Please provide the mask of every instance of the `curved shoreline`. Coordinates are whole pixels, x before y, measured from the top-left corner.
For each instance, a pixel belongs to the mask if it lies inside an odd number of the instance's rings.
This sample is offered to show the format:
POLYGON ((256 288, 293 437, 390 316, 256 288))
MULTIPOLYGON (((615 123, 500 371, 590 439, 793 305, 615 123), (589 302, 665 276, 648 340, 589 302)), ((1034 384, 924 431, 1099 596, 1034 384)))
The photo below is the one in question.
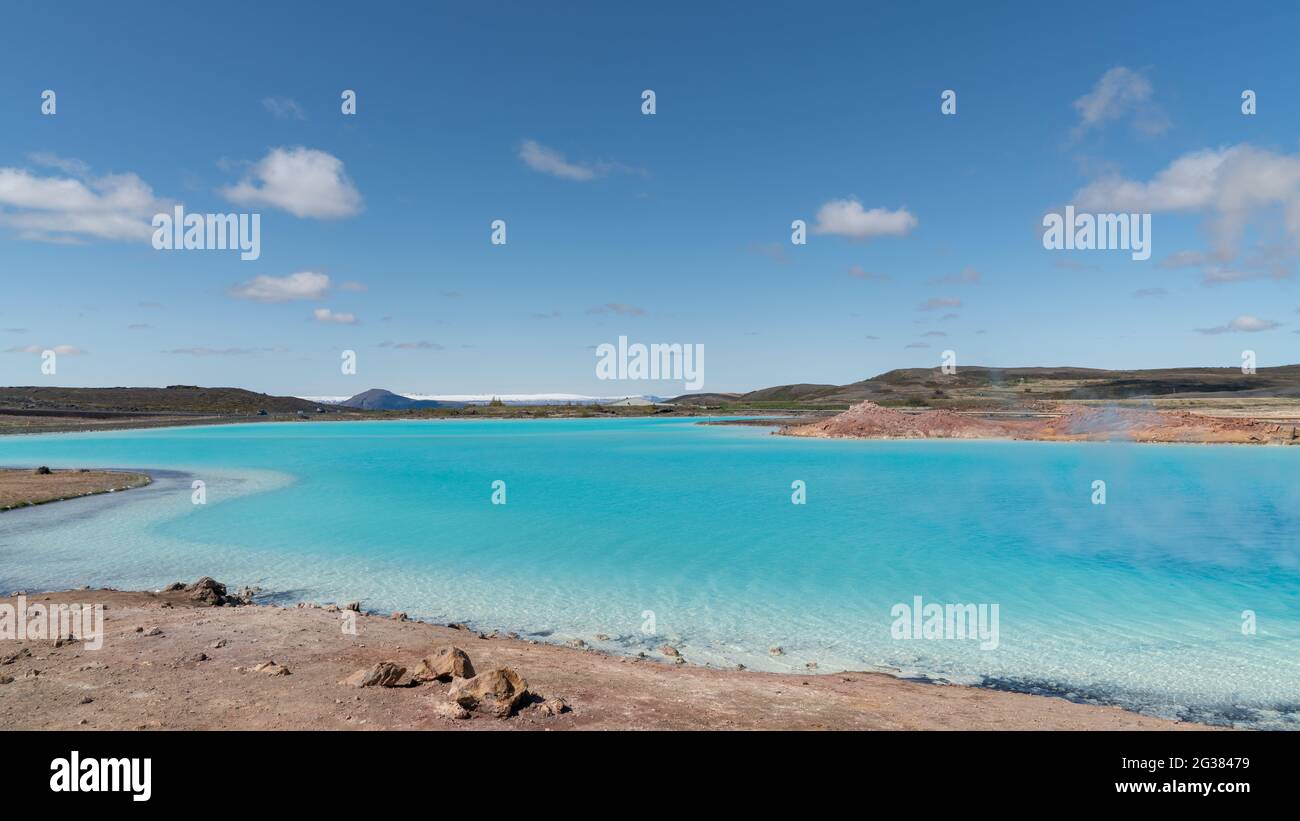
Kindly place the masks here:
MULTIPOLYGON (((1208 730, 1236 730, 1230 722, 1213 720, 1220 714, 1208 708, 1184 705, 1184 713, 1199 716, 1195 719, 1166 717, 1143 712, 1097 690, 1084 691, 1064 683, 1031 682, 985 677, 978 683, 964 683, 936 675, 884 665, 818 669, 815 664, 802 671, 756 670, 743 665, 725 666, 688 660, 690 650, 657 640, 663 646, 652 652, 596 646, 580 639, 553 638, 551 631, 514 632, 499 628, 481 629, 475 621, 443 623, 429 618, 408 617, 405 612, 362 608, 365 598, 350 603, 308 600, 290 591, 271 591, 245 586, 238 589, 249 591, 244 608, 262 608, 271 612, 313 611, 337 618, 353 610, 359 618, 425 627, 459 642, 490 641, 534 648, 537 653, 555 652, 557 663, 585 655, 600 657, 609 663, 646 665, 650 668, 705 672, 723 678, 770 677, 807 686, 810 681, 887 680, 909 688, 920 688, 915 697, 924 700, 923 691, 958 691, 986 694, 991 698, 1010 697, 1027 700, 1015 713, 1024 719, 997 729, 1042 729, 1040 713, 1052 710, 1043 703, 1065 704, 1086 711, 1118 712, 1140 723, 1123 729, 1157 729, 1190 728, 1208 730), (1155 722, 1165 726, 1149 727, 1142 722, 1155 722)), ((103 594, 175 601, 177 583, 161 584, 154 590, 130 591, 87 585, 75 589, 35 592, 20 590, 0 592, 0 603, 5 595, 44 600, 66 598, 81 601, 103 594)), ((942 729, 992 729, 973 723, 942 729)), ((1094 729, 1083 725, 1089 720, 1081 713, 1079 724, 1065 729, 1094 729)), ((201 654, 204 648, 198 645, 183 649, 201 654)), ((781 726, 768 729, 800 729, 781 726)), ((171 603, 152 606, 173 607, 171 603)))
POLYGON ((710 669, 686 663, 671 664, 506 636, 487 637, 464 629, 321 607, 262 604, 210 607, 185 591, 135 592, 81 589, 54 593, 29 593, 26 598, 46 604, 101 603, 112 611, 97 651, 82 643, 27 640, 1 670, 0 728, 383 729, 709 729, 985 730, 996 729, 1140 730, 1215 729, 1204 725, 1148 717, 1117 708, 1075 703, 1064 699, 953 685, 921 684, 874 671, 817 675, 710 669), (435 708, 448 697, 446 683, 405 681, 394 687, 352 688, 343 681, 356 671, 387 660, 411 670, 417 660, 448 644, 464 648, 479 672, 507 666, 523 677, 534 695, 563 698, 571 709, 556 715, 530 707, 504 719, 478 714, 455 721, 435 708), (288 674, 266 675, 266 662, 288 674), (354 632, 339 628, 350 617, 354 632))

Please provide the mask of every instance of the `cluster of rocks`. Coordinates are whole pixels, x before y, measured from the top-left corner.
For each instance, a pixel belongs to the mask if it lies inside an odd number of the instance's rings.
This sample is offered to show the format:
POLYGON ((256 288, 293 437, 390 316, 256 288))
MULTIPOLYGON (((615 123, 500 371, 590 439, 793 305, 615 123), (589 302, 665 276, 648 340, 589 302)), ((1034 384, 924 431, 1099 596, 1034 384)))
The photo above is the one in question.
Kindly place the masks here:
POLYGON ((209 577, 205 576, 188 586, 181 582, 176 582, 164 588, 164 592, 187 592, 191 600, 213 606, 235 606, 251 604, 256 591, 248 587, 243 587, 236 593, 232 594, 228 593, 227 586, 209 577))
MULTIPOLYGON (((546 699, 530 691, 527 681, 511 668, 503 667, 477 673, 467 653, 459 647, 443 646, 419 661, 411 671, 406 687, 432 682, 451 683, 446 700, 434 704, 434 712, 439 716, 451 719, 469 719, 474 710, 503 719, 515 714, 524 705, 532 703, 540 715, 556 716, 569 710, 568 703, 557 697, 546 699)), ((395 662, 384 661, 355 672, 339 683, 357 688, 402 686, 407 677, 407 668, 395 662)))

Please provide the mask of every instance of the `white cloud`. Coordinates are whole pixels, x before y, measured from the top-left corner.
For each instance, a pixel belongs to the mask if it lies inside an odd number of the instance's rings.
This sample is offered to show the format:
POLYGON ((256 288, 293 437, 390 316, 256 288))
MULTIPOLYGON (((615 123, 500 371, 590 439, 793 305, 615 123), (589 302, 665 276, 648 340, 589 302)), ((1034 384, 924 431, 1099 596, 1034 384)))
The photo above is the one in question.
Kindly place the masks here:
POLYGON ((917 311, 932 311, 945 308, 958 308, 962 306, 962 301, 958 298, 946 298, 936 297, 928 300, 918 306, 917 311))
POLYGON ((1270 320, 1261 319, 1250 315, 1240 315, 1224 325, 1207 328, 1196 329, 1198 333, 1209 335, 1236 332, 1245 332, 1249 333, 1267 331, 1279 327, 1280 323, 1270 320))
POLYGON ((231 289, 229 295, 236 298, 272 303, 300 300, 315 300, 323 298, 330 286, 330 280, 327 275, 315 272, 306 271, 294 273, 283 277, 260 275, 231 289))
POLYGON ((21 238, 58 243, 76 243, 88 238, 116 240, 146 240, 152 235, 151 221, 154 214, 172 208, 171 202, 155 196, 151 187, 133 173, 115 174, 82 178, 89 171, 84 163, 47 154, 35 154, 32 162, 57 168, 79 176, 44 176, 14 167, 0 167, 0 223, 15 229, 21 238))
POLYGON ((352 292, 365 292, 369 289, 365 284, 355 281, 346 281, 339 286, 341 290, 352 292))
POLYGON ((55 168, 75 177, 81 177, 88 176, 90 172, 89 166, 83 161, 73 158, 67 158, 48 152, 30 152, 27 160, 36 165, 55 168))
POLYGON ((316 321, 324 323, 349 324, 357 324, 358 321, 355 315, 351 313, 337 313, 328 308, 318 308, 313 311, 313 316, 316 321))
POLYGON ((72 345, 59 345, 51 347, 47 347, 36 345, 26 345, 28 346, 12 347, 5 351, 9 353, 43 354, 46 350, 50 350, 58 355, 63 356, 75 356, 88 354, 89 352, 72 345))
MULTIPOLYGON (((1213 257, 1221 262, 1232 259, 1249 224, 1257 214, 1271 210, 1279 212, 1281 229, 1294 242, 1300 242, 1300 155, 1278 153, 1243 144, 1224 148, 1193 151, 1178 158, 1147 182, 1135 181, 1114 176, 1093 182, 1075 194, 1075 202, 1080 208, 1093 211, 1164 212, 1205 213, 1215 246, 1213 257)), ((1198 259, 1190 252, 1182 252, 1167 262, 1172 265, 1181 263, 1198 264, 1198 259)))
POLYGON ((362 197, 347 175, 341 160, 323 151, 301 147, 273 149, 253 167, 250 175, 235 185, 222 189, 222 194, 236 204, 252 207, 267 206, 280 208, 301 218, 331 219, 355 215, 362 210, 362 197))
POLYGON ((1112 176, 1091 183, 1075 195, 1075 204, 1081 209, 1138 212, 1173 212, 1202 210, 1213 202, 1219 182, 1219 174, 1225 160, 1234 149, 1204 149, 1187 153, 1156 174, 1150 182, 1140 182, 1112 176))
POLYGON ((559 151, 542 145, 533 140, 529 139, 522 142, 518 155, 526 165, 536 171, 565 179, 576 181, 589 181, 616 172, 646 175, 644 170, 630 167, 617 162, 569 162, 559 151))
POLYGON ((596 171, 589 166, 567 162, 559 152, 541 145, 533 140, 525 140, 519 150, 519 158, 533 170, 570 180, 587 181, 596 178, 596 171))
POLYGON ((1117 66, 1107 71, 1087 94, 1075 100, 1073 104, 1080 116, 1079 133, 1131 114, 1133 127, 1144 133, 1152 135, 1161 133, 1169 127, 1169 122, 1159 107, 1152 100, 1153 88, 1149 80, 1140 73, 1122 66, 1117 66))
POLYGON ((263 107, 278 119, 285 119, 306 120, 305 113, 300 105, 294 100, 290 98, 283 98, 269 97, 262 100, 263 107))
POLYGON ((864 209, 860 202, 855 199, 831 200, 821 206, 817 213, 817 222, 813 229, 814 233, 836 235, 859 239, 866 239, 882 236, 900 236, 909 233, 917 224, 917 220, 905 207, 892 211, 882 208, 864 209))

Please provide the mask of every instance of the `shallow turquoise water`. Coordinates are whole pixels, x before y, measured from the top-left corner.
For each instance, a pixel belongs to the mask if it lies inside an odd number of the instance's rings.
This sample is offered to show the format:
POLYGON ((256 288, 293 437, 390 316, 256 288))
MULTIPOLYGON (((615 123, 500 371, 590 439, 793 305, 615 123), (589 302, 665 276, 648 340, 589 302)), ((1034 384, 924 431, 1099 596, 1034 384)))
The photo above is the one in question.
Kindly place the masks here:
POLYGON ((936 441, 920 442, 825 441, 773 437, 763 428, 700 426, 690 419, 270 424, 0 438, 0 465, 161 468, 177 471, 145 489, 0 514, 0 590, 101 585, 140 589, 204 575, 278 592, 283 600, 364 601, 367 607, 563 640, 578 636, 599 647, 634 652, 672 642, 693 662, 767 669, 877 669, 1115 703, 1147 713, 1264 727, 1300 725, 1300 448, 936 441), (999 632, 996 650, 969 639, 901 640, 891 637, 891 607, 920 595, 926 602, 998 604, 999 632), (192 505, 190 481, 206 481, 208 504, 192 505), (1107 504, 1090 503, 1095 479, 1107 482, 1107 504), (493 481, 505 481, 507 505, 491 504, 493 481), (794 480, 806 482, 807 504, 790 502, 794 480), (1244 610, 1256 612, 1257 633, 1242 635, 1244 610))

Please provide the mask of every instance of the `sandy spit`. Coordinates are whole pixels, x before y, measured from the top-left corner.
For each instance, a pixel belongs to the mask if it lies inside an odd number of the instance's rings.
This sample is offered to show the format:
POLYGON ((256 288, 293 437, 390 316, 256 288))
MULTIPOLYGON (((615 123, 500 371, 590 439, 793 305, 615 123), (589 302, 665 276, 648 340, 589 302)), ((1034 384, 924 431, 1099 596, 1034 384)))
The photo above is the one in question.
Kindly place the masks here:
POLYGON ((149 484, 151 480, 148 475, 136 472, 104 470, 53 470, 47 473, 37 473, 35 469, 0 468, 0 511, 97 494, 122 491, 149 484))

